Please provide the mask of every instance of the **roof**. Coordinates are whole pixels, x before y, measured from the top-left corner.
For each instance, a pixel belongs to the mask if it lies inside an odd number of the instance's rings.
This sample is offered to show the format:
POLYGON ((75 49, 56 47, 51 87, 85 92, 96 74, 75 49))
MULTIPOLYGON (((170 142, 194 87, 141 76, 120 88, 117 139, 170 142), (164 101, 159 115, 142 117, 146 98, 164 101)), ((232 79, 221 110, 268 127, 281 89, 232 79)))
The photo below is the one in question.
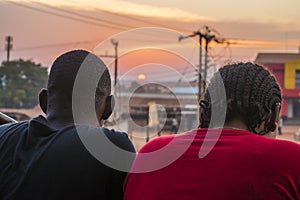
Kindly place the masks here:
POLYGON ((258 64, 283 64, 289 61, 294 61, 292 60, 300 59, 300 52, 298 53, 258 53, 256 58, 254 62, 258 64))
POLYGON ((197 94, 198 90, 198 89, 197 87, 193 87, 189 86, 191 87, 176 87, 172 88, 173 93, 178 94, 197 94))

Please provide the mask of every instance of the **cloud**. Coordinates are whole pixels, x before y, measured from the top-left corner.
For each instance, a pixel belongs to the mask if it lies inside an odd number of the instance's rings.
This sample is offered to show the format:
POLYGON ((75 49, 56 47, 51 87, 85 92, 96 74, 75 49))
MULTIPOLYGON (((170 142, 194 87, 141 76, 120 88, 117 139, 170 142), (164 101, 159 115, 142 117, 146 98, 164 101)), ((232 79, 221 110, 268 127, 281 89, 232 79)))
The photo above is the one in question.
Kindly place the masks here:
POLYGON ((119 0, 91 0, 87 1, 81 0, 71 0, 67 1, 55 0, 50 1, 46 0, 37 0, 33 1, 17 0, 9 0, 12 1, 25 3, 32 2, 41 2, 52 6, 65 7, 69 7, 78 9, 83 10, 101 10, 119 14, 140 16, 141 17, 150 17, 164 19, 170 19, 179 21, 184 22, 197 22, 205 20, 206 21, 214 21, 213 19, 205 17, 192 13, 183 10, 178 8, 167 7, 155 6, 138 3, 130 2, 119 0))
POLYGON ((152 17, 170 19, 176 19, 176 20, 189 22, 203 20, 213 20, 208 18, 200 16, 199 15, 184 11, 178 8, 164 7, 160 7, 149 5, 141 4, 119 0, 102 0, 100 1, 94 1, 97 2, 101 2, 105 3, 105 6, 99 7, 100 8, 108 11, 130 15, 133 15, 147 17, 152 17))

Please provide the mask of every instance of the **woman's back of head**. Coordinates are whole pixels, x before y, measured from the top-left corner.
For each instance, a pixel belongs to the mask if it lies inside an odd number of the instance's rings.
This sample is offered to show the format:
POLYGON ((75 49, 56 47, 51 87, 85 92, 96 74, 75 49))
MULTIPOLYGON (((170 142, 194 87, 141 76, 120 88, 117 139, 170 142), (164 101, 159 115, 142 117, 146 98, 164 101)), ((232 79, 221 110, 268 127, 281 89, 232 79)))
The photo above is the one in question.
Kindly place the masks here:
POLYGON ((211 107, 212 103, 210 93, 214 93, 220 87, 224 87, 226 94, 226 103, 227 107, 225 121, 227 123, 238 118, 245 123, 249 131, 260 134, 266 134, 274 129, 269 121, 273 121, 275 110, 279 107, 280 110, 281 98, 281 93, 280 88, 274 76, 265 68, 259 65, 248 62, 246 63, 242 63, 227 65, 219 69, 214 76, 208 86, 208 88, 204 95, 204 99, 200 104, 202 109, 201 118, 201 127, 208 127, 210 122, 211 114, 211 107), (256 128, 260 126, 264 121, 264 130, 260 132, 256 132, 256 128), (221 77, 223 81, 220 82, 217 77, 221 77))

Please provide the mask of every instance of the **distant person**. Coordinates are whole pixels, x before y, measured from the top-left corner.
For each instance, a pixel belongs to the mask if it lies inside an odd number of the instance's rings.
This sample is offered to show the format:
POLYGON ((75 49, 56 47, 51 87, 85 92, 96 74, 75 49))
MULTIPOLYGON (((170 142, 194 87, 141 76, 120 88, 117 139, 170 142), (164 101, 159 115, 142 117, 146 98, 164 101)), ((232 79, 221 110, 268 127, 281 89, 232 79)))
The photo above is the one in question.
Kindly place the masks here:
POLYGON ((282 133, 283 121, 282 117, 279 118, 278 127, 278 134, 281 135, 282 135, 282 133))
MULTIPOLYGON (((88 137, 94 134, 104 135, 117 146, 127 151, 134 152, 134 147, 125 133, 98 127, 111 115, 114 101, 111 95, 111 81, 109 73, 103 62, 94 54, 81 50, 74 50, 59 56, 52 65, 49 77, 47 88, 42 90, 39 95, 40 106, 47 117, 39 116, 28 121, 0 126, 0 199, 5 200, 17 199, 24 200, 76 200, 123 199, 123 182, 127 173, 113 169, 97 160, 84 146, 77 130, 88 137), (97 78, 98 84, 94 85, 95 91, 91 97, 84 96, 80 90, 80 99, 92 98, 97 121, 84 124, 75 124, 72 111, 72 103, 73 87, 77 73, 81 67, 91 67, 93 71, 102 70, 103 74, 97 78)), ((118 155, 108 149, 102 153, 113 159, 117 159, 118 155)), ((130 160, 123 165, 130 165, 130 160)), ((87 81, 93 78, 87 76, 87 81)), ((98 144, 94 144, 96 149, 98 144)))
POLYGON ((175 116, 173 119, 172 117, 172 124, 171 129, 171 133, 176 134, 177 134, 178 128, 178 121, 175 116))
POLYGON ((240 63, 225 66, 218 71, 221 77, 219 80, 217 72, 213 77, 205 93, 204 98, 201 102, 201 127, 182 134, 159 137, 146 144, 140 151, 126 180, 124 200, 151 200, 158 199, 187 200, 210 199, 214 200, 225 199, 243 200, 258 199, 300 199, 300 146, 294 142, 279 140, 263 136, 268 136, 277 129, 282 98, 279 86, 273 75, 266 69, 258 65, 250 63, 240 63), (163 162, 175 153, 182 151, 181 156, 168 165, 152 171, 146 167, 156 162, 163 162), (220 108, 226 106, 228 111, 224 111, 225 125, 218 126, 217 120, 211 121, 213 115, 218 120, 222 109, 218 109, 213 113, 213 106, 220 108), (143 154, 152 152, 157 154, 151 158, 143 159, 143 154), (215 98, 224 85, 225 89, 223 98, 215 98), (213 148, 205 155, 199 154, 211 147, 213 148), (142 169, 147 169, 146 173, 137 173, 142 169), (160 148, 165 148, 162 152, 156 153, 160 148), (216 143, 212 147, 214 140, 216 143), (183 149, 186 145, 187 150, 183 149), (171 142, 173 146, 170 149, 171 142))

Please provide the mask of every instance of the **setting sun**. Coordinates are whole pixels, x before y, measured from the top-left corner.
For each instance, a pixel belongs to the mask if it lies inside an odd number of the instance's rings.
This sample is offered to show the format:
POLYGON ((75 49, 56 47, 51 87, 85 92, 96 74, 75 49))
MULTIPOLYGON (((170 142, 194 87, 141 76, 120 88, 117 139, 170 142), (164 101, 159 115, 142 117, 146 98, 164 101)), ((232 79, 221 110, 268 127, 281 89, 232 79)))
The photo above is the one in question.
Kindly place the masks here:
POLYGON ((139 81, 144 81, 146 78, 145 74, 139 74, 137 78, 138 78, 139 81))

